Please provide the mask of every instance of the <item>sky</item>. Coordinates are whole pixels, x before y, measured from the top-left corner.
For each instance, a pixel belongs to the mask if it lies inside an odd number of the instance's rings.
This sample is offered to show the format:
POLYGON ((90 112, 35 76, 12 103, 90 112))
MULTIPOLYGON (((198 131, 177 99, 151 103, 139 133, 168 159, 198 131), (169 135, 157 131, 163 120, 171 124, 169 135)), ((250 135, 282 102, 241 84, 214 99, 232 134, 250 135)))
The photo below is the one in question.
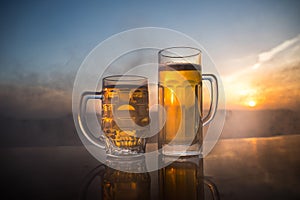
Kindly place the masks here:
POLYGON ((138 27, 160 27, 172 29, 187 34, 202 44, 213 59, 223 80, 229 109, 279 109, 283 108, 294 109, 300 105, 299 100, 299 61, 298 57, 299 53, 300 15, 300 1, 283 0, 265 0, 191 1, 65 1, 39 1, 35 0, 15 1, 0 1, 0 23, 1 27, 0 36, 0 97, 1 101, 0 110, 2 115, 25 118, 58 117, 71 112, 71 98, 74 78, 80 65, 91 50, 102 41, 119 32, 138 27))

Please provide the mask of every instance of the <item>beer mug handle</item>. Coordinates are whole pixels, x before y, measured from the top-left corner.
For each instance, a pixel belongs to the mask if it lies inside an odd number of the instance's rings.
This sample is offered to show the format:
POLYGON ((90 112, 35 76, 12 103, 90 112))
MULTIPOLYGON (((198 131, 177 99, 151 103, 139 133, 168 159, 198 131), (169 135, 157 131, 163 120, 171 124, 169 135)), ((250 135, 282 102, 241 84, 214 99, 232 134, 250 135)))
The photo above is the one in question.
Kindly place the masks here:
POLYGON ((208 187, 212 196, 212 199, 215 200, 219 200, 220 198, 219 192, 216 185, 211 181, 209 180, 205 177, 203 180, 204 180, 204 185, 205 183, 208 187))
POLYGON ((203 126, 205 126, 209 124, 211 122, 215 115, 217 110, 218 102, 218 82, 216 76, 212 74, 202 74, 202 80, 207 81, 209 81, 211 87, 209 88, 211 89, 210 94, 210 102, 209 111, 207 115, 203 118, 203 126))
POLYGON ((78 116, 78 120, 80 128, 85 137, 94 145, 102 149, 105 149, 105 146, 103 140, 102 142, 100 137, 100 139, 94 136, 90 130, 89 130, 86 118, 86 110, 87 104, 89 100, 101 100, 103 99, 103 95, 102 92, 84 92, 81 97, 80 102, 80 107, 78 116))

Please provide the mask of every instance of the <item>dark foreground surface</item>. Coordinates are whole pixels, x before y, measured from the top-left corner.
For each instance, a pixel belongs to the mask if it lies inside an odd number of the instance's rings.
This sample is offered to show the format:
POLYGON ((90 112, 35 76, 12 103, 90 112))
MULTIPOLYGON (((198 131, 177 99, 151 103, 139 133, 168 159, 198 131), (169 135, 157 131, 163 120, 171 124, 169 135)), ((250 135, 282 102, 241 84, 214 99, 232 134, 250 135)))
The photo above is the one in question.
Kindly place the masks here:
POLYGON ((190 199, 213 199, 213 197, 221 199, 300 199, 300 135, 291 135, 266 138, 236 139, 221 140, 206 158, 193 163, 186 162, 176 163, 164 169, 144 174, 131 174, 107 168, 96 160, 82 147, 67 146, 63 147, 15 148, 4 148, 0 149, 1 167, 1 199, 131 199, 170 199, 186 197, 190 199), (211 195, 213 190, 215 196, 211 195))

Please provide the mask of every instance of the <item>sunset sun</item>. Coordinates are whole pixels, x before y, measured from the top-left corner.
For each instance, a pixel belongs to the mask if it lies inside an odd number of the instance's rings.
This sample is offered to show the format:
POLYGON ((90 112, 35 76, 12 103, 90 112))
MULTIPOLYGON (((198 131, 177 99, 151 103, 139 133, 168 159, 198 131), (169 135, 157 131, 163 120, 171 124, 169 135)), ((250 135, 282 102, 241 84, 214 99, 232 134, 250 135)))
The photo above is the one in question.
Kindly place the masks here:
POLYGON ((257 101, 251 100, 247 102, 247 105, 250 107, 255 107, 257 103, 255 102, 257 101))

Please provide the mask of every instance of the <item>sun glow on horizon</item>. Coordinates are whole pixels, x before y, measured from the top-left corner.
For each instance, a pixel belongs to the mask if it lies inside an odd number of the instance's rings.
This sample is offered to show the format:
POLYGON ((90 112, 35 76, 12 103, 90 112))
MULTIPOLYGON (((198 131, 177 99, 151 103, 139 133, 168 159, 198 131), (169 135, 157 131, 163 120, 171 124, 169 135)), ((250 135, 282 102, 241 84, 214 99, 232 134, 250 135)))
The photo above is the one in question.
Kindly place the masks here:
POLYGON ((252 100, 248 101, 247 104, 248 106, 253 108, 254 107, 257 105, 256 101, 252 100))

